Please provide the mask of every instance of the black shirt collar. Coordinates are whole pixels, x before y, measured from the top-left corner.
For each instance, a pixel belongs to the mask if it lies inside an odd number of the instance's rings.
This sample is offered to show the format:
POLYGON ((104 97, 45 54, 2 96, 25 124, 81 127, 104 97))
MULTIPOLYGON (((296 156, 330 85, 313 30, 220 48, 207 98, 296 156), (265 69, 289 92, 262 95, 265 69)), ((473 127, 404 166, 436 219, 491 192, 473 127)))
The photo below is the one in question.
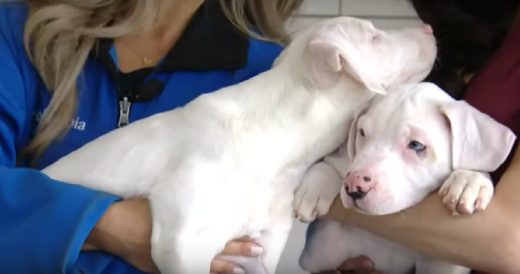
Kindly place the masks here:
POLYGON ((235 69, 245 66, 247 60, 248 44, 248 40, 246 36, 238 31, 234 25, 226 18, 217 0, 207 0, 197 11, 186 28, 183 34, 168 54, 167 54, 161 67, 164 69, 198 69, 202 70, 215 69, 235 69))
MULTIPOLYGON (((247 57, 249 42, 247 36, 241 33, 225 16, 217 0, 206 0, 196 12, 193 16, 180 38, 158 66, 155 71, 184 69, 189 70, 232 69, 242 68, 247 62, 247 57)), ((108 52, 113 43, 111 39, 103 39, 100 42, 97 58, 99 58, 106 64, 110 56, 108 52)))

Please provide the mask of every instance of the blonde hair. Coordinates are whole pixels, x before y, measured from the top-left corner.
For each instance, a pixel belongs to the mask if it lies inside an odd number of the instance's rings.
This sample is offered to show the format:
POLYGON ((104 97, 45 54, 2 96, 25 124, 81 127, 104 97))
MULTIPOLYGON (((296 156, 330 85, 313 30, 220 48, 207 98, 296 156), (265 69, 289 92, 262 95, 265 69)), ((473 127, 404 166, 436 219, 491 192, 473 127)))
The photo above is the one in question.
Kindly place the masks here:
MULTIPOLYGON (((95 46, 99 38, 116 38, 151 26, 154 22, 149 18, 157 18, 162 1, 156 0, 28 0, 29 14, 26 22, 24 35, 26 51, 45 84, 52 94, 52 99, 41 117, 34 137, 24 150, 23 155, 33 160, 37 158, 51 142, 69 129, 71 120, 76 110, 77 92, 76 87, 78 78, 81 73, 90 52, 95 46)), ((219 0, 226 15, 237 28, 251 35, 282 43, 286 41, 287 36, 282 25, 303 0, 219 0), (258 31, 253 34, 248 32, 252 28, 258 31)))
POLYGON ((250 26, 255 27, 259 34, 258 38, 275 41, 281 43, 286 43, 288 37, 283 26, 285 22, 301 4, 304 0, 264 0, 260 1, 256 0, 220 0, 220 3, 226 15, 237 28, 243 32, 256 37, 258 34, 250 32, 250 26))

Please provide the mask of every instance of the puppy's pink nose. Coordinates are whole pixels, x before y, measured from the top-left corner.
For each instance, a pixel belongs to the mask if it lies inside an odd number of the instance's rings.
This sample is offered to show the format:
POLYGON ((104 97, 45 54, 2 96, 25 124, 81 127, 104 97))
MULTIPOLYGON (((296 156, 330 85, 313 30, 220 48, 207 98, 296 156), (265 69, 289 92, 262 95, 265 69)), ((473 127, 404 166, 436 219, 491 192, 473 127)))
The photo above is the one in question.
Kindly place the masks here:
POLYGON ((348 172, 344 181, 344 185, 346 192, 351 198, 355 200, 362 199, 371 191, 375 183, 373 179, 368 172, 358 171, 348 172))
POLYGON ((433 28, 430 26, 432 25, 426 24, 422 26, 423 30, 426 34, 433 34, 433 28))

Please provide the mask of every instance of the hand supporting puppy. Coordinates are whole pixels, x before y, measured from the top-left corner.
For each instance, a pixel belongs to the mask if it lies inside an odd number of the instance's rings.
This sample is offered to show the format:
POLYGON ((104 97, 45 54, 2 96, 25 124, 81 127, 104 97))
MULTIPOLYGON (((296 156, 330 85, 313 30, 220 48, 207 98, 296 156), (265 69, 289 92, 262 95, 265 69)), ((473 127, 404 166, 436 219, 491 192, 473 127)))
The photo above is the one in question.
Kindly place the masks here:
MULTIPOLYGON (((120 257, 138 269, 145 272, 152 273, 159 273, 151 257, 151 250, 150 239, 152 228, 150 209, 149 201, 142 199, 128 199, 112 204, 98 222, 90 233, 83 246, 83 250, 87 251, 102 250, 120 257)), ((262 248, 256 244, 249 238, 245 237, 228 242, 221 254, 222 255, 260 256, 262 252, 262 248)), ((221 259, 217 256, 211 263, 211 274, 239 274, 244 272, 239 266, 221 259)))
POLYGON ((142 271, 152 273, 159 273, 151 258, 151 251, 150 238, 152 225, 149 204, 147 200, 139 199, 130 199, 113 203, 99 220, 90 233, 83 246, 83 250, 102 250, 120 257, 133 266, 142 271))
POLYGON ((335 270, 327 271, 323 271, 317 274, 385 274, 385 272, 375 270, 375 266, 371 259, 365 256, 361 255, 356 257, 350 258, 346 260, 335 270))

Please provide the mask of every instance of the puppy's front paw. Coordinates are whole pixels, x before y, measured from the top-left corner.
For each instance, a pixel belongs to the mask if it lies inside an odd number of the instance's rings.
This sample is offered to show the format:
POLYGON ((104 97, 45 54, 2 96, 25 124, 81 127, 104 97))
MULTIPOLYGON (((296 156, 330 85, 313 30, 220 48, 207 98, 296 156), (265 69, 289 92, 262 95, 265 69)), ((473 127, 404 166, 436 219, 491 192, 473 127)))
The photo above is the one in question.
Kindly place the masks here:
POLYGON ((317 218, 327 213, 333 201, 340 191, 340 187, 336 183, 329 181, 316 181, 303 184, 296 190, 295 196, 293 202, 293 207, 296 218, 303 222, 310 222, 317 218))
POLYGON ((483 210, 487 207, 493 195, 494 189, 491 179, 487 173, 468 170, 455 170, 442 185, 438 193, 443 196, 442 202, 455 214, 471 214, 476 210, 478 211, 483 210))
POLYGON ((296 218, 303 222, 312 222, 314 219, 327 213, 333 201, 340 191, 342 179, 340 175, 330 166, 324 163, 318 163, 310 168, 305 175, 295 193, 293 201, 293 207, 296 218))

